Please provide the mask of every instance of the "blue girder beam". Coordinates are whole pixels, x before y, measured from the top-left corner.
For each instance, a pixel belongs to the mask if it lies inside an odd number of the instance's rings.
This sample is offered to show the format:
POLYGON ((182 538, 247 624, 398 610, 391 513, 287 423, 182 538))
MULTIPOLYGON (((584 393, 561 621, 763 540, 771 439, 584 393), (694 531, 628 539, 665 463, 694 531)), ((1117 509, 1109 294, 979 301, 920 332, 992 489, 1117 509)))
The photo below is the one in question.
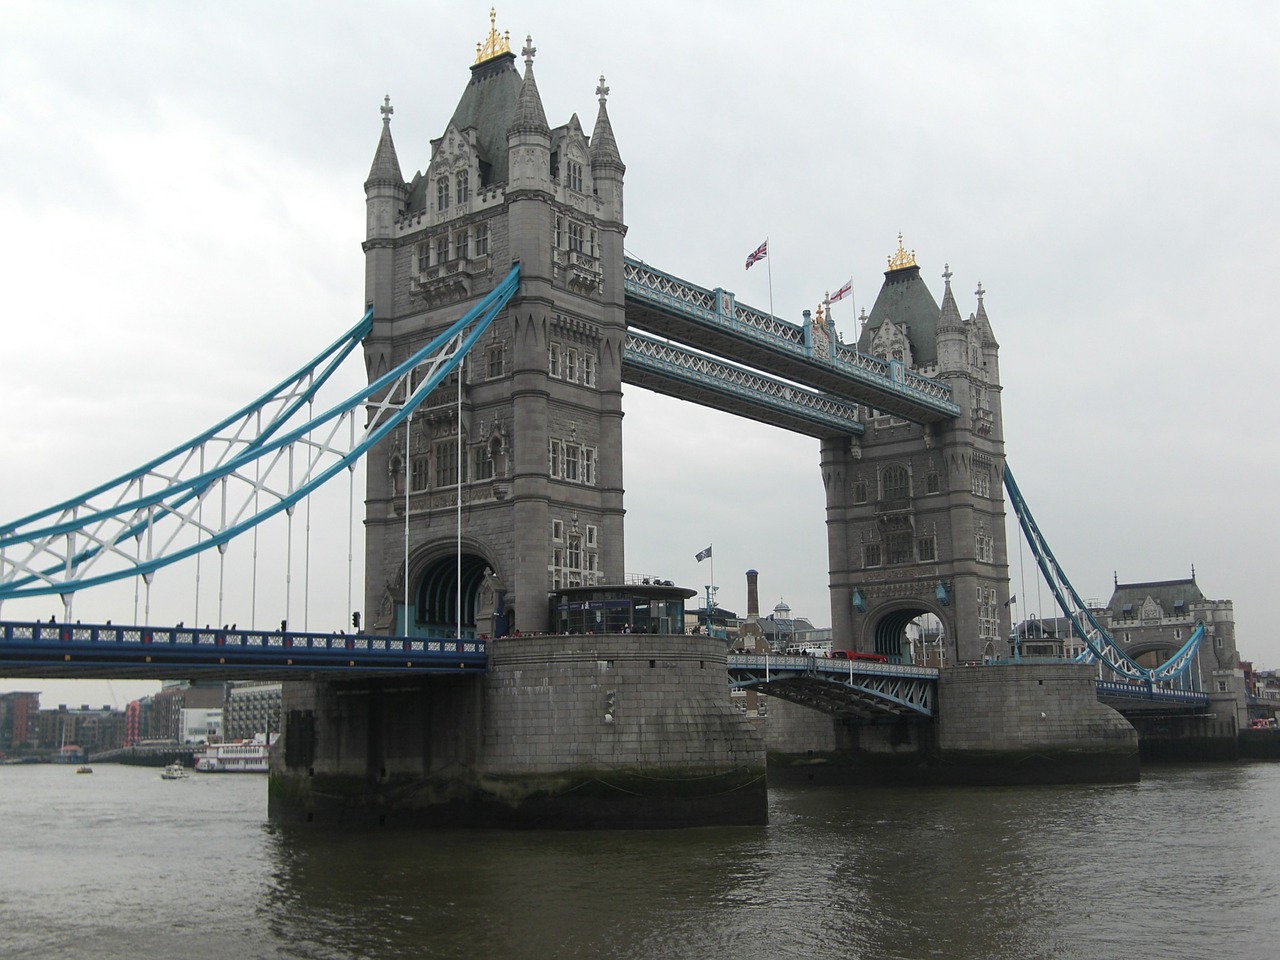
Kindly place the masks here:
POLYGON ((624 383, 818 438, 859 435, 865 430, 858 418, 859 408, 857 404, 750 370, 643 334, 629 332, 624 344, 622 373, 624 383))

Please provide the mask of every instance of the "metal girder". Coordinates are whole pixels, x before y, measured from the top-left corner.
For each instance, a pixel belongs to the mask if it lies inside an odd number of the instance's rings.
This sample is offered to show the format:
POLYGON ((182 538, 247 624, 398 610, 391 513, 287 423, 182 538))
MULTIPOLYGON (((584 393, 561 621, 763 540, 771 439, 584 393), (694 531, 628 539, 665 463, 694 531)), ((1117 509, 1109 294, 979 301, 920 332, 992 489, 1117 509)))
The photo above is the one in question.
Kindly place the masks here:
POLYGON ((782 699, 857 722, 890 722, 931 719, 936 713, 937 670, 893 664, 857 663, 850 661, 830 661, 814 657, 730 655, 728 659, 730 689, 755 688, 782 699))
POLYGON ((865 429, 858 419, 858 404, 774 378, 640 333, 628 332, 623 353, 623 381, 650 390, 819 438, 860 435, 865 429))
POLYGON ((498 286, 456 322, 391 371, 322 414, 312 414, 315 391, 370 330, 371 314, 294 376, 200 436, 132 472, 55 507, 0 526, 0 599, 70 594, 80 589, 135 576, 147 578, 164 566, 222 545, 272 516, 291 509, 316 488, 344 470, 350 470, 371 446, 406 419, 460 362, 519 287, 518 263, 498 286))
POLYGON ((916 422, 925 423, 955 418, 960 413, 947 384, 914 373, 899 362, 864 355, 833 337, 815 341, 808 326, 796 325, 747 306, 737 304, 733 294, 723 289, 709 290, 657 270, 629 257, 623 260, 627 326, 663 336, 737 363, 769 371, 800 384, 916 422))
POLYGON ((1170 658, 1155 668, 1145 667, 1129 656, 1097 620, 1066 576, 1035 521, 1006 462, 1004 469, 1004 484, 1012 506, 1038 565, 1060 608, 1071 624, 1073 632, 1085 643, 1087 651, 1078 662, 1102 664, 1114 674, 1127 679, 1164 686, 1188 677, 1196 660, 1199 645, 1205 633, 1205 625, 1200 621, 1185 645, 1170 658))

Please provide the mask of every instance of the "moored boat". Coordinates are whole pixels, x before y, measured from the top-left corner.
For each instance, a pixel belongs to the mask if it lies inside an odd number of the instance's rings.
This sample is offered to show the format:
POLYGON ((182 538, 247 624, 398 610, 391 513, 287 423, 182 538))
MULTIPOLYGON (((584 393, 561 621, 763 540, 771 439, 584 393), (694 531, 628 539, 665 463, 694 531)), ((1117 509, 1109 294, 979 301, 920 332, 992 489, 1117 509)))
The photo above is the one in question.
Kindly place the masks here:
MULTIPOLYGON (((208 744, 203 752, 196 755, 194 767, 197 772, 235 772, 266 773, 269 769, 270 744, 265 736, 259 735, 252 740, 208 744)), ((277 735, 272 735, 271 740, 273 743, 277 735)))

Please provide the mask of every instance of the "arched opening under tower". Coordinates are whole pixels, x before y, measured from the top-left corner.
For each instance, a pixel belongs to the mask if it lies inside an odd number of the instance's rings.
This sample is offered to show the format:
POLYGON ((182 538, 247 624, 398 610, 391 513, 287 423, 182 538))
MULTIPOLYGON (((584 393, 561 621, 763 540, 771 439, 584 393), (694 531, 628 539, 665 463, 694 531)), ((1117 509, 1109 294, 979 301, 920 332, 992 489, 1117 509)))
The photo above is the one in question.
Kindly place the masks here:
POLYGON ((489 565, 485 559, 475 554, 463 553, 460 557, 456 555, 443 556, 432 562, 422 571, 414 597, 410 635, 429 637, 475 637, 478 599, 489 565))
POLYGON ((937 612, 923 605, 914 604, 886 611, 875 620, 870 632, 871 648, 873 652, 886 656, 891 662, 938 667, 945 661, 946 627, 937 612))

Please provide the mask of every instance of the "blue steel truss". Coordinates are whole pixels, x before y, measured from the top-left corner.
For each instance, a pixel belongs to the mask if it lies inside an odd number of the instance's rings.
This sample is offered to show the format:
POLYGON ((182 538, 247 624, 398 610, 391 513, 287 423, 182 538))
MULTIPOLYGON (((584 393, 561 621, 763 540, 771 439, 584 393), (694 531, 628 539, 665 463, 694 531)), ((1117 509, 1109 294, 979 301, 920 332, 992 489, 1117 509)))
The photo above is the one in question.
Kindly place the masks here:
POLYGON ((1044 578, 1054 595, 1060 608, 1071 624, 1073 632, 1086 644, 1086 651, 1079 661, 1099 664, 1123 679, 1162 686, 1191 682, 1196 679, 1193 669, 1201 640, 1205 634, 1205 625, 1200 622, 1184 645, 1168 660, 1154 668, 1145 667, 1130 657, 1097 620, 1066 577, 1033 517, 1006 463, 1004 470, 1004 483, 1012 506, 1044 578))
POLYGON ((753 687, 783 699, 859 723, 896 722, 913 719, 928 720, 935 715, 938 670, 932 668, 799 656, 730 655, 728 659, 730 689, 753 687))
POLYGON ((864 428, 858 418, 859 404, 756 372, 640 333, 628 332, 624 343, 623 372, 625 381, 660 393, 695 402, 820 438, 863 434, 864 428))
POLYGON ((914 373, 901 362, 867 356, 829 336, 824 342, 814 339, 810 325, 797 325, 736 302, 734 295, 724 289, 708 290, 658 270, 632 258, 624 258, 624 288, 628 302, 628 326, 638 326, 733 359, 746 359, 744 347, 768 361, 756 364, 781 373, 777 363, 786 362, 791 379, 860 401, 918 423, 955 418, 960 412, 946 383, 914 373))
POLYGON ((138 575, 148 580, 156 570, 205 550, 218 548, 272 516, 291 509, 307 495, 343 470, 352 470, 362 454, 407 418, 457 366, 519 288, 518 263, 501 283, 464 316, 391 371, 324 413, 313 415, 314 393, 371 328, 370 315, 289 379, 192 441, 76 498, 11 523, 0 524, 0 600, 62 594, 138 575))
POLYGON ((487 643, 477 638, 447 638, 437 639, 295 632, 240 631, 224 629, 11 622, 0 624, 0 671, 5 677, 139 679, 201 678, 216 679, 295 679, 333 674, 366 676, 414 673, 473 673, 487 670, 487 643))

